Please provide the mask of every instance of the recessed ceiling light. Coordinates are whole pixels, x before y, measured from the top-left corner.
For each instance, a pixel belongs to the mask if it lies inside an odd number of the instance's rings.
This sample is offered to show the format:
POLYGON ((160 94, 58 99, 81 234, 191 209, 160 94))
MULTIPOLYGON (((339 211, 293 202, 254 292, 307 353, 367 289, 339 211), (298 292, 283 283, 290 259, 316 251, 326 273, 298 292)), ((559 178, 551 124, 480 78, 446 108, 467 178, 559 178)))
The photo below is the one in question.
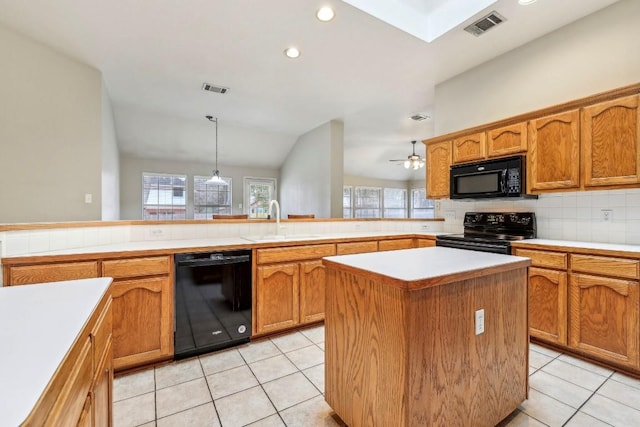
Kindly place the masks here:
POLYGON ((326 22, 331 20, 334 18, 335 14, 334 10, 330 7, 326 6, 319 9, 316 14, 317 18, 321 21, 326 22))
POLYGON ((538 0, 518 0, 518 3, 521 5, 529 5, 534 3, 538 0))
POLYGON ((285 49, 284 53, 287 57, 292 58, 297 58, 300 56, 300 52, 297 48, 293 47, 288 47, 290 48, 285 49))

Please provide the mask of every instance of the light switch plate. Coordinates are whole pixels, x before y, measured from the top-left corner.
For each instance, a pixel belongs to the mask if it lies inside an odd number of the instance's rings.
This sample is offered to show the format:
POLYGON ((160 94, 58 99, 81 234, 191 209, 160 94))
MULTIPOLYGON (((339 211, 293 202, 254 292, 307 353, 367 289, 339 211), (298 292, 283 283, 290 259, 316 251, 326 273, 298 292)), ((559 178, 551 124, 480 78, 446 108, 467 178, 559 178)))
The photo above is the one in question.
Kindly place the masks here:
POLYGON ((479 310, 475 311, 475 335, 479 335, 483 333, 484 333, 485 328, 484 324, 485 316, 484 308, 479 310))

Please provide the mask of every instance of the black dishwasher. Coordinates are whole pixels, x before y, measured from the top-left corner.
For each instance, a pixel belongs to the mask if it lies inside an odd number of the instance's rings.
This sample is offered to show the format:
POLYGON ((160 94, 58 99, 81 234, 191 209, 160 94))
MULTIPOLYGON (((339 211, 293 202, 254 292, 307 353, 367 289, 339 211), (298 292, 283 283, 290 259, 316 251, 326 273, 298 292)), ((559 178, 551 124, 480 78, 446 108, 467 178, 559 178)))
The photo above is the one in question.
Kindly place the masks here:
POLYGON ((174 335, 174 359, 180 359, 221 349, 249 341, 251 334, 251 308, 252 304, 251 291, 251 250, 234 250, 230 251, 175 254, 175 312, 174 335))

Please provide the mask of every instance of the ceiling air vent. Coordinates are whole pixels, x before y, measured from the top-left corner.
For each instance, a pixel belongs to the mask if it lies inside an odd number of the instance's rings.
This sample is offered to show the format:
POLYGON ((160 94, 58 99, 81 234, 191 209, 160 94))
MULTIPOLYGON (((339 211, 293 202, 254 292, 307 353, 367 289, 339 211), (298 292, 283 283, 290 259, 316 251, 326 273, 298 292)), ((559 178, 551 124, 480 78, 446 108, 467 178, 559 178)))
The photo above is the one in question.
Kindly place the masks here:
POLYGON ((216 86, 205 82, 202 86, 202 90, 223 94, 227 93, 230 89, 226 87, 216 86))
POLYGON ((492 12, 464 28, 464 30, 476 36, 479 36, 487 31, 492 28, 507 20, 495 11, 492 12))
POLYGON ((415 121, 420 121, 430 119, 430 116, 425 114, 420 113, 418 114, 417 114, 410 116, 411 119, 415 121))

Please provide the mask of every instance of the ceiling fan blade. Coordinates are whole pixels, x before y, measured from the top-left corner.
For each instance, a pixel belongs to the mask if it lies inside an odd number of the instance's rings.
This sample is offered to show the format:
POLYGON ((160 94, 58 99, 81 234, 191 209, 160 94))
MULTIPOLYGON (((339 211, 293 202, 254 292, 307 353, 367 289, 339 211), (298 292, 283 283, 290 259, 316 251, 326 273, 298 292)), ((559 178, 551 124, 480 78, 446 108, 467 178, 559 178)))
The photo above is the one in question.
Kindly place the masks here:
POLYGON ((391 159, 388 161, 393 162, 403 162, 407 160, 408 159, 391 159))

